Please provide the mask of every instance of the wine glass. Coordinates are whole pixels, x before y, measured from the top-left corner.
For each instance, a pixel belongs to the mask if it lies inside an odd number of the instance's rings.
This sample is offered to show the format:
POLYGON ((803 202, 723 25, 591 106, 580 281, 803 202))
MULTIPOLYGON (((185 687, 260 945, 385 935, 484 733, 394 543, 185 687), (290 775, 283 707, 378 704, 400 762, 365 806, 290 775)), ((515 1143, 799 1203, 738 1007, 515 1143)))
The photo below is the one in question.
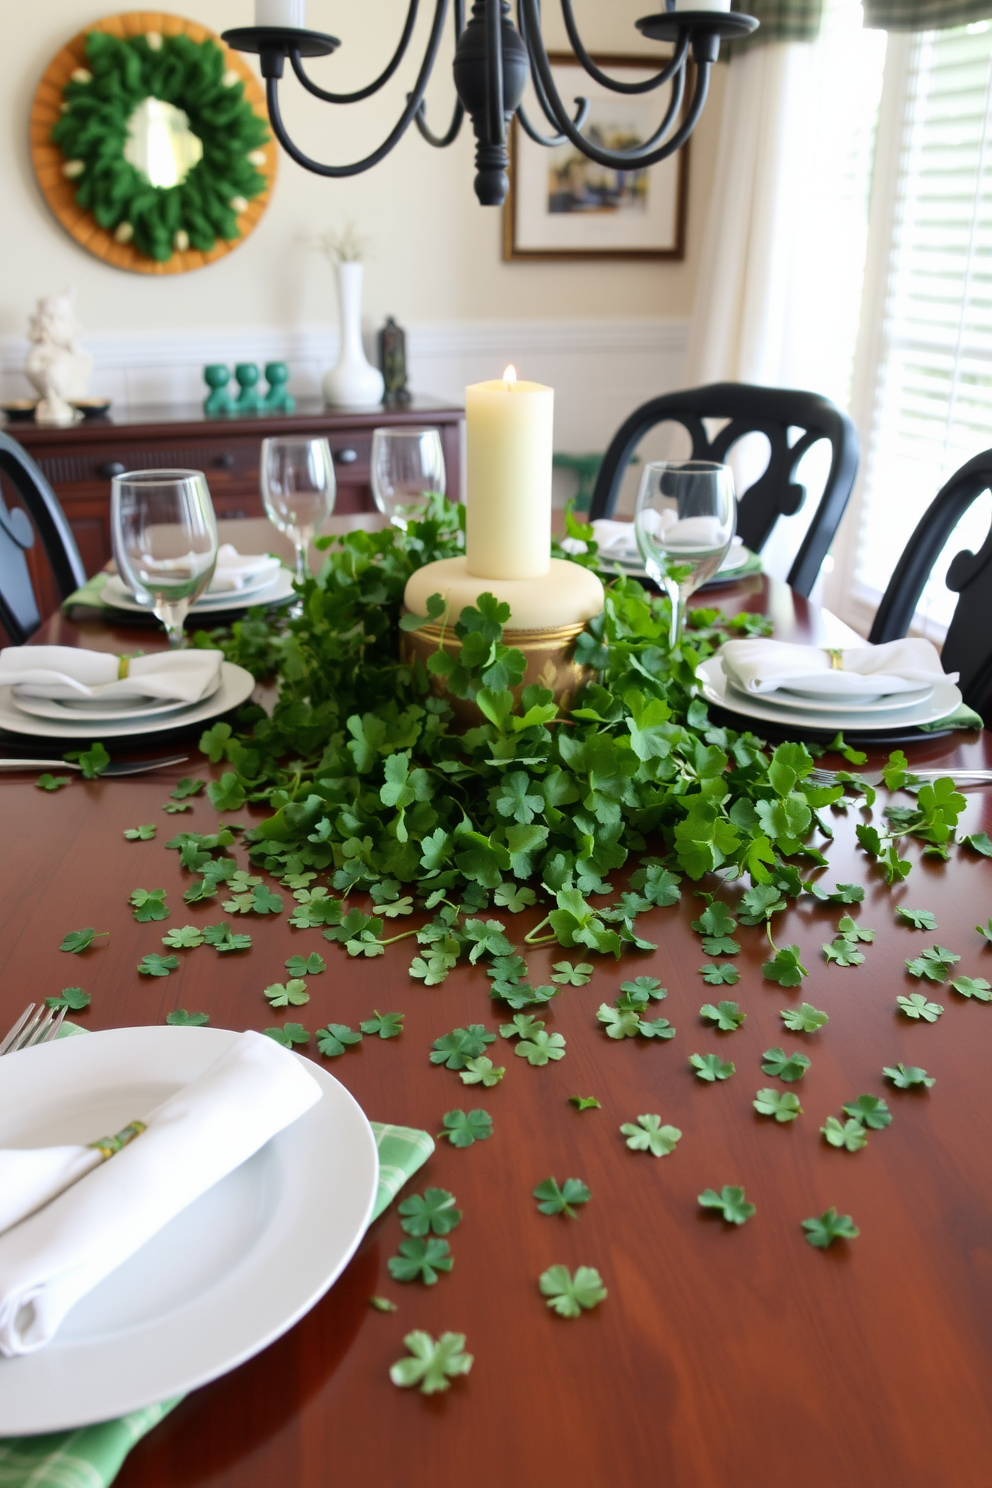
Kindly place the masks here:
POLYGON ((445 466, 439 431, 435 428, 399 427, 374 429, 371 454, 371 483, 376 506, 396 526, 405 531, 409 522, 421 517, 433 493, 446 494, 445 466))
POLYGON ((649 462, 644 466, 635 511, 635 534, 648 574, 667 593, 671 603, 670 648, 680 645, 684 627, 686 603, 689 596, 717 571, 733 540, 736 522, 736 503, 733 472, 728 465, 698 460, 649 462))
POLYGON ((147 598, 166 630, 171 648, 182 648, 185 643, 183 621, 192 604, 206 591, 215 570, 218 548, 215 516, 205 474, 194 470, 148 470, 125 473, 112 479, 111 506, 111 529, 113 552, 121 576, 138 599, 147 598))
MULTIPOLYGON (((261 488, 266 513, 270 521, 293 542, 296 554, 296 582, 301 585, 309 574, 307 554, 309 542, 335 508, 336 483, 330 447, 326 438, 306 435, 266 437, 262 442, 260 466, 261 488)), ((302 614, 302 604, 297 604, 294 613, 302 614)))

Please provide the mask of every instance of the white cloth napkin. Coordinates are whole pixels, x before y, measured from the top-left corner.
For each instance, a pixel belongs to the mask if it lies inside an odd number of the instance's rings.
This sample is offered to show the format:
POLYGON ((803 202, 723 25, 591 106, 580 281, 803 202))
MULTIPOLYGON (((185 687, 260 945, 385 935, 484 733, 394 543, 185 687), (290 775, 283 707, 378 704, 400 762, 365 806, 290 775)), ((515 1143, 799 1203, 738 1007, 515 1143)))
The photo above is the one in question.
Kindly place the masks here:
POLYGON ((208 594, 236 591, 255 584, 265 577, 273 578, 281 566, 279 559, 268 555, 242 555, 232 544, 226 543, 219 546, 215 571, 207 590, 208 594))
POLYGON ((781 688, 831 698, 864 698, 911 692, 938 681, 956 682, 958 673, 946 674, 942 669, 940 657, 932 643, 922 638, 906 638, 885 644, 841 649, 838 655, 843 667, 833 668, 831 651, 820 647, 791 644, 768 639, 734 640, 724 643, 719 653, 724 674, 738 687, 751 694, 766 694, 781 688))
POLYGON ((84 1146, 64 1146, 41 1149, 0 1150, 0 1234, 49 1202, 101 1163, 101 1154, 95 1149, 84 1146))
POLYGON ((211 649, 157 652, 127 660, 127 675, 121 678, 122 659, 113 653, 61 646, 21 646, 0 650, 0 685, 11 685, 18 695, 76 702, 149 698, 180 701, 193 704, 212 694, 219 684, 223 652, 211 649))
POLYGON ((134 1113, 148 1128, 119 1152, 0 1237, 0 1353, 10 1357, 37 1350, 48 1343, 73 1305, 132 1255, 174 1217, 302 1115, 321 1098, 321 1088, 300 1059, 263 1034, 245 1032, 206 1071, 149 1113, 134 1113))

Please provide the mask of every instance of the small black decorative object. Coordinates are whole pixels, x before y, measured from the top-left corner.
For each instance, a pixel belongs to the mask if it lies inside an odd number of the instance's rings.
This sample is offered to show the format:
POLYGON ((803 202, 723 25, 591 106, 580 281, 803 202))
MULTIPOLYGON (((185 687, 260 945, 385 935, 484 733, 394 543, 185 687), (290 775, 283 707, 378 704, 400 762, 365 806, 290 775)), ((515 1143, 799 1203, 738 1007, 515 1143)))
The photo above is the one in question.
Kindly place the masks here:
POLYGON ((388 407, 409 403, 412 398, 407 386, 406 343, 405 333, 391 315, 378 333, 378 354, 379 367, 384 379, 384 402, 388 407))
POLYGON ((630 150, 610 151, 581 132, 589 112, 589 100, 579 97, 572 118, 556 88, 541 31, 540 0, 517 0, 514 26, 509 0, 474 0, 467 24, 465 0, 454 0, 455 55, 453 68, 457 99, 449 128, 436 136, 426 122, 425 94, 438 54, 449 0, 435 0, 434 18, 419 73, 396 125, 379 147, 357 162, 335 166, 311 159, 290 139, 281 115, 278 93, 287 58, 299 82, 312 95, 331 104, 351 104, 372 96, 393 77, 410 44, 420 0, 411 0, 397 49, 376 80, 352 92, 333 92, 317 86, 304 70, 303 59, 331 55, 341 45, 336 37, 300 28, 246 27, 226 31, 222 38, 234 49, 259 55, 270 121, 275 135, 288 154, 305 169, 332 178, 350 177, 374 167, 391 151, 413 121, 429 144, 442 149, 454 142, 467 112, 476 137, 476 195, 483 205, 502 205, 508 188, 508 125, 515 114, 530 139, 549 148, 570 141, 583 155, 607 168, 628 171, 656 164, 682 147, 699 119, 707 97, 711 69, 719 54, 720 41, 744 37, 758 26, 755 17, 712 10, 663 11, 636 22, 637 28, 649 40, 674 44, 671 56, 663 60, 656 76, 634 84, 612 78, 595 63, 579 36, 571 0, 560 0, 564 23, 575 58, 594 81, 619 94, 641 94, 670 83, 669 101, 658 128, 645 142, 630 150), (529 76, 550 135, 542 133, 530 120, 520 103, 529 76), (683 108, 687 62, 691 51, 696 74, 692 100, 683 108))

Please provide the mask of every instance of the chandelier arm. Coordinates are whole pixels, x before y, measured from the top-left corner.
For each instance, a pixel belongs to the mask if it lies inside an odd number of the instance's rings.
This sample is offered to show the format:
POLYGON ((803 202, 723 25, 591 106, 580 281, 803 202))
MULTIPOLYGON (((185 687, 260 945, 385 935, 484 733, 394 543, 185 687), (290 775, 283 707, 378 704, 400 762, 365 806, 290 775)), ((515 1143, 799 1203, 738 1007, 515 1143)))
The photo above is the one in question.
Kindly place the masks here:
MULTIPOLYGON (((451 122, 445 134, 438 136, 428 126, 426 116, 426 100, 422 101, 415 117, 415 123, 422 137, 434 148, 446 148, 452 144, 459 134, 465 115, 465 109, 460 99, 456 99, 451 122)), ((456 47, 465 25, 465 0, 454 0, 453 17, 456 47)))
POLYGON ((537 0, 523 0, 527 18, 529 54, 533 72, 540 77, 557 126, 586 157, 608 168, 624 170, 649 167, 668 157, 680 148, 691 133, 702 112, 708 92, 711 62, 705 60, 697 60, 697 74, 693 97, 682 123, 667 141, 653 149, 624 152, 606 151, 595 145, 574 126, 565 110, 553 80, 549 58, 541 43, 535 40, 537 0))
MULTIPOLYGON (((551 136, 542 135, 532 124, 523 105, 519 105, 517 111, 517 117, 523 130, 536 144, 549 148, 557 147, 567 142, 566 136, 561 133, 551 136)), ((577 113, 574 122, 577 128, 581 129, 586 121, 590 106, 589 99, 579 99, 577 113)))
POLYGON ((451 145, 458 136, 465 114, 464 106, 458 100, 454 108, 451 122, 446 133, 440 136, 434 134, 426 122, 426 103, 422 102, 415 116, 415 123, 422 137, 431 145, 436 148, 445 148, 451 145))
POLYGON ((373 167, 386 157, 398 142, 420 109, 437 55, 449 0, 437 0, 434 22, 428 44, 414 90, 408 95, 407 104, 392 131, 378 148, 361 160, 347 166, 336 166, 314 161, 295 145, 288 135, 282 119, 278 98, 278 78, 266 77, 266 97, 269 116, 273 131, 282 146, 295 162, 313 173, 331 178, 344 178, 359 174, 373 167))
POLYGON ((306 90, 323 101, 338 104, 346 104, 361 101, 375 94, 394 75, 407 51, 416 21, 420 0, 410 0, 406 21, 398 46, 392 58, 378 78, 363 88, 350 93, 336 93, 323 89, 311 80, 303 69, 300 54, 294 51, 289 54, 292 67, 297 78, 306 90))
MULTIPOLYGON (((531 139, 544 147, 556 147, 565 142, 565 137, 560 132, 539 75, 531 66, 531 80, 538 103, 547 121, 555 133, 551 136, 542 136, 531 123, 524 108, 520 105, 517 112, 522 126, 531 139)), ((578 98, 576 102, 576 114, 572 122, 580 129, 585 125, 591 105, 588 99, 578 98)), ((530 53, 525 16, 522 7, 522 0, 517 0, 517 27, 519 35, 530 53)))
POLYGON ((488 143, 492 146, 506 146, 506 118, 504 110, 502 31, 502 0, 486 0, 486 81, 488 128, 488 143))
MULTIPOLYGON (((672 78, 682 68, 688 45, 688 38, 683 34, 677 43, 673 56, 656 76, 637 83, 625 82, 612 78, 598 67, 584 45, 578 32, 573 10, 572 0, 561 0, 563 19, 572 48, 583 69, 595 80, 603 86, 618 93, 630 95, 647 93, 661 86, 672 78)), ((645 59, 645 66, 651 65, 649 59, 645 59)))

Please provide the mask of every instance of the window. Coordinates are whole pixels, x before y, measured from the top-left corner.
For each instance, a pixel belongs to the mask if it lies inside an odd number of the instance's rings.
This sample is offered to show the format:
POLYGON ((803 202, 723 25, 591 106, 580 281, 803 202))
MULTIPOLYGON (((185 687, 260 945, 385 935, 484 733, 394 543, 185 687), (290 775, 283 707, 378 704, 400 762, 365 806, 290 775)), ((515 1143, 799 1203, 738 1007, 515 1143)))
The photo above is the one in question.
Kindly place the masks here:
MULTIPOLYGON (((866 286, 851 405, 863 439, 862 470, 825 600, 865 634, 908 536, 944 481, 961 463, 992 444, 992 24, 985 23, 913 36, 891 36, 887 53, 870 224, 866 286)), ((916 621, 920 630, 940 640, 956 602, 943 583, 947 564, 960 548, 980 546, 989 529, 992 499, 986 494, 961 521, 926 589, 916 621)))

